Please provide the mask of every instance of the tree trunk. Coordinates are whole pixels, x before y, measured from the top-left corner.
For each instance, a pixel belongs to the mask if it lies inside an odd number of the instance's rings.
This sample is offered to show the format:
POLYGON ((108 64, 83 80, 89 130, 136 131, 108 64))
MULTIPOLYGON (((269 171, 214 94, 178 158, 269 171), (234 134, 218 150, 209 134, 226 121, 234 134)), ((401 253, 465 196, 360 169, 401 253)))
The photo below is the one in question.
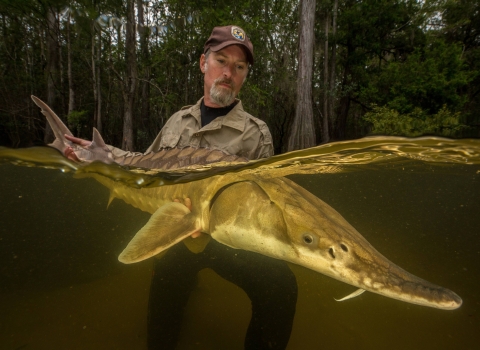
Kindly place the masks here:
POLYGON ((314 35, 315 0, 301 0, 300 9, 299 53, 298 58, 297 96, 296 111, 288 143, 288 151, 316 146, 314 122, 313 122, 312 91, 313 55, 314 35))
POLYGON ((102 110, 101 83, 100 68, 102 43, 101 40, 101 30, 97 30, 95 26, 95 22, 92 22, 92 29, 91 52, 92 83, 94 99, 94 125, 101 134, 102 132, 102 110), (98 32, 98 37, 96 40, 96 35, 98 32))
POLYGON ((123 94, 124 100, 124 119, 123 128, 122 149, 129 151, 134 151, 133 126, 133 110, 135 93, 137 81, 136 45, 135 24, 135 11, 134 0, 127 0, 127 13, 126 36, 125 44, 126 60, 126 73, 124 81, 124 90, 123 94))
POLYGON ((92 79, 92 83, 94 102, 94 115, 93 122, 94 126, 96 126, 98 121, 97 110, 98 99, 97 78, 97 70, 96 68, 97 62, 95 50, 96 51, 95 35, 96 31, 95 26, 95 22, 92 22, 91 31, 91 63, 92 79))
POLYGON ((339 102, 338 114, 336 120, 336 128, 335 132, 337 140, 342 140, 346 137, 346 132, 347 120, 349 111, 350 103, 350 94, 345 92, 346 87, 349 82, 349 78, 350 72, 349 66, 346 66, 343 73, 342 86, 342 96, 339 102))
POLYGON ((140 42, 141 62, 144 70, 143 73, 143 81, 139 82, 141 93, 140 99, 141 101, 141 110, 140 119, 143 126, 146 131, 148 127, 147 123, 150 113, 150 69, 149 50, 148 31, 145 26, 144 19, 144 13, 143 0, 137 0, 138 25, 140 34, 140 42))
POLYGON ((336 29, 337 31, 336 24, 338 8, 338 0, 335 0, 334 5, 333 13, 332 30, 332 37, 333 41, 332 46, 331 58, 330 65, 331 63, 330 76, 330 91, 329 97, 330 95, 329 106, 329 116, 330 120, 335 120, 334 114, 336 98, 336 29))
MULTIPOLYGON (((46 37, 47 47, 47 65, 46 69, 47 79, 47 104, 54 110, 59 110, 56 107, 56 90, 58 83, 59 64, 58 49, 58 39, 57 20, 56 15, 53 9, 50 6, 47 11, 47 33, 46 37)), ((44 142, 49 143, 53 141, 53 131, 47 122, 46 124, 44 142)))
POLYGON ((71 46, 70 25, 70 23, 71 17, 69 13, 68 19, 66 24, 67 38, 67 75, 69 91, 68 108, 68 114, 75 110, 75 95, 73 79, 72 72, 71 46))
POLYGON ((102 104, 101 81, 101 71, 100 67, 101 57, 102 44, 101 37, 101 32, 99 29, 98 33, 98 37, 96 53, 97 60, 96 71, 96 82, 97 86, 96 88, 97 94, 96 109, 97 107, 96 116, 96 127, 100 134, 102 133, 102 104))
POLYGON ((327 8, 325 19, 325 31, 324 54, 324 108, 322 130, 322 143, 327 143, 329 140, 329 119, 330 115, 329 100, 329 90, 330 86, 329 81, 329 42, 328 38, 329 32, 329 28, 330 16, 329 11, 327 8))

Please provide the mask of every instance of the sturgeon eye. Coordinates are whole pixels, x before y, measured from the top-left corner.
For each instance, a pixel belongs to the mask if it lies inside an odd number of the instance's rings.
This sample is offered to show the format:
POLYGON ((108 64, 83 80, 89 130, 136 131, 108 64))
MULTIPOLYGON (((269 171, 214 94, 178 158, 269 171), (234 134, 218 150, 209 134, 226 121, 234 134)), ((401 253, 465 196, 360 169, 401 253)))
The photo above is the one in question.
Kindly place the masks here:
POLYGON ((312 244, 314 239, 313 238, 310 234, 305 234, 304 233, 303 238, 304 243, 308 244, 312 244))

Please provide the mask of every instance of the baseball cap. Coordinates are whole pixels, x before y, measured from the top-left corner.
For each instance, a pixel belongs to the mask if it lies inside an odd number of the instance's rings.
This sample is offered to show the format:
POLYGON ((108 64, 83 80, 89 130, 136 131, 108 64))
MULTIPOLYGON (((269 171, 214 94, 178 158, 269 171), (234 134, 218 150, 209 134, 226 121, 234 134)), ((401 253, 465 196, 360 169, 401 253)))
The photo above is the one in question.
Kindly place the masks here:
POLYGON ((240 45, 246 48, 247 59, 252 66, 254 62, 253 55, 253 45, 243 29, 237 26, 233 25, 228 26, 219 26, 214 28, 210 36, 206 42, 204 46, 204 53, 206 53, 208 49, 215 52, 220 50, 230 45, 240 45))

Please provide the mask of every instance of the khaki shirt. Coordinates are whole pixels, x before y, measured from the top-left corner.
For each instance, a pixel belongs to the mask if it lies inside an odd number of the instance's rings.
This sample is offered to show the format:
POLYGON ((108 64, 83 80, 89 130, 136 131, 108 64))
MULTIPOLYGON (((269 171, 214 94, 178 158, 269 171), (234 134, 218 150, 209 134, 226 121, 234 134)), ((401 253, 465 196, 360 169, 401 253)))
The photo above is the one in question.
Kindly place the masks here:
MULTIPOLYGON (((252 116, 244 111, 240 99, 236 105, 227 115, 217 118, 202 128, 200 106, 203 97, 194 105, 185 107, 171 116, 146 152, 157 151, 166 148, 172 148, 176 147, 183 148, 189 146, 197 148, 202 147, 222 150, 227 153, 253 159, 265 158, 273 155, 273 149, 272 138, 267 125, 262 121, 252 116)), ((133 154, 111 146, 111 149, 115 156, 133 155, 133 154)))

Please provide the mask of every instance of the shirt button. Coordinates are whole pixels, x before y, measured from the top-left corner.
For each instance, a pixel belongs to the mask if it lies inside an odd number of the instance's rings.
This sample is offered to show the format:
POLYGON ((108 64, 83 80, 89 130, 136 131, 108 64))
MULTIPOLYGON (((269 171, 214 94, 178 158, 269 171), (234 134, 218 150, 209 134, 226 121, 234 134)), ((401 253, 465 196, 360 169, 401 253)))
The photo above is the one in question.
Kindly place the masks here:
POLYGON ((194 136, 197 137, 199 136, 199 133, 195 133, 194 136))

